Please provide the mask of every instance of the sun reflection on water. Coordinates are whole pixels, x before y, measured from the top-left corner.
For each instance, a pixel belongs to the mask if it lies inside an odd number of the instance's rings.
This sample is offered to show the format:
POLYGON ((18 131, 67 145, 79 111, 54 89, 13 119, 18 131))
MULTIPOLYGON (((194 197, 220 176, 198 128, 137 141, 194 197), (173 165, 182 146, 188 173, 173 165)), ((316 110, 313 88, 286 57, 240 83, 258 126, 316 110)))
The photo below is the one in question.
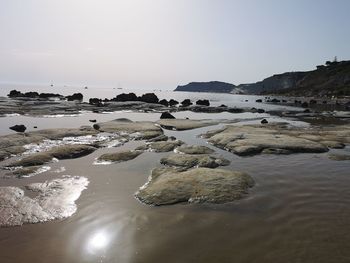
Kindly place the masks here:
POLYGON ((98 253, 102 251, 106 248, 107 248, 110 242, 110 237, 106 231, 101 230, 101 231, 94 232, 88 239, 87 241, 87 245, 86 247, 89 253, 94 254, 98 253))

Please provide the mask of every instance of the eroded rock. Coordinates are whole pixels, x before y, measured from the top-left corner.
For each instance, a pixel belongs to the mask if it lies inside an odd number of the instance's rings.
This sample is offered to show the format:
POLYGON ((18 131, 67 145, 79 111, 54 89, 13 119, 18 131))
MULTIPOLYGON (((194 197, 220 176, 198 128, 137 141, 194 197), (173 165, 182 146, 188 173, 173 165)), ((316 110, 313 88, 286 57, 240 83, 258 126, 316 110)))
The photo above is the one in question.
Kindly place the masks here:
POLYGON ((176 151, 180 153, 191 154, 209 154, 214 153, 214 150, 207 147, 206 146, 194 145, 188 146, 190 145, 183 145, 177 148, 176 147, 176 151))
MULTIPOLYGON (((262 152, 267 153, 274 153, 278 154, 283 153, 319 153, 328 151, 328 149, 322 142, 326 141, 330 131, 322 133, 319 131, 308 129, 294 128, 287 128, 283 125, 266 125, 262 126, 256 125, 246 125, 244 126, 227 126, 223 129, 216 131, 207 133, 204 137, 209 138, 208 141, 216 146, 227 150, 239 155, 251 155, 258 154, 262 152), (306 139, 305 135, 311 135, 314 133, 319 133, 311 140, 310 138, 306 139)), ((332 137, 333 140, 343 141, 347 139, 343 136, 346 134, 350 134, 350 130, 345 130, 342 136, 332 137)))
POLYGON ((179 140, 174 140, 170 141, 162 141, 152 142, 142 146, 141 146, 135 149, 143 151, 148 150, 156 152, 167 152, 172 151, 177 147, 183 144, 183 142, 179 140))
POLYGON ((168 205, 182 202, 195 203, 223 203, 230 202, 242 198, 254 184, 254 180, 248 175, 244 173, 220 169, 198 168, 185 171, 181 171, 174 169, 157 168, 153 170, 148 182, 143 186, 139 190, 135 195, 141 202, 151 205, 168 205))
POLYGON ((198 120, 182 119, 162 119, 156 122, 162 127, 162 128, 172 130, 186 130, 204 127, 218 124, 217 122, 213 121, 198 120))
POLYGON ((111 163, 128 161, 134 159, 141 154, 142 154, 142 151, 120 151, 122 152, 111 153, 107 153, 102 155, 97 159, 97 163, 106 163, 104 162, 111 163))
POLYGON ((138 139, 150 139, 159 136, 163 134, 163 132, 161 128, 155 125, 155 124, 156 123, 144 121, 146 122, 134 122, 127 119, 118 119, 111 121, 102 123, 98 123, 99 129, 99 131, 114 133, 117 132, 117 133, 121 133, 123 132, 129 134, 136 133, 135 137, 138 139))
POLYGON ((196 167, 200 167, 215 168, 219 166, 223 166, 228 165, 231 162, 226 159, 220 157, 216 157, 204 154, 197 155, 189 154, 172 154, 168 156, 161 159, 160 162, 165 165, 169 166, 184 167, 189 168, 196 167))
POLYGON ((54 157, 59 160, 64 159, 69 159, 81 157, 89 154, 96 150, 96 148, 88 145, 76 144, 70 145, 64 145, 53 148, 45 152, 36 153, 23 157, 23 158, 8 165, 10 167, 16 167, 20 166, 25 167, 42 165, 46 163, 51 162, 54 157))

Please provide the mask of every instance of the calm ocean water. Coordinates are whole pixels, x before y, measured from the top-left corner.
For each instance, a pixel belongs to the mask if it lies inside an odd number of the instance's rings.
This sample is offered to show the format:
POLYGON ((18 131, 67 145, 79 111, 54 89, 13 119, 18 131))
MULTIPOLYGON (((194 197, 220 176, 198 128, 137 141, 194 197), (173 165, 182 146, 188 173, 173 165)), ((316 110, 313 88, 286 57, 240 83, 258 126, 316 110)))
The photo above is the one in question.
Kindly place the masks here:
MULTIPOLYGON (((86 176, 90 183, 77 202, 78 210, 73 216, 65 220, 0 229, 0 262, 129 262, 133 263, 164 262, 176 263, 181 262, 226 262, 251 263, 292 262, 343 263, 350 262, 350 190, 349 161, 340 162, 329 160, 326 154, 261 155, 250 157, 240 157, 210 145, 197 135, 224 126, 220 125, 187 131, 165 131, 165 135, 172 135, 189 144, 206 145, 231 161, 231 165, 224 168, 248 172, 257 182, 245 199, 223 205, 189 205, 181 204, 158 207, 152 207, 139 203, 133 196, 136 190, 145 183, 152 169, 160 166, 159 160, 170 153, 146 152, 132 161, 116 164, 95 166, 93 162, 100 154, 134 148, 144 143, 140 141, 130 142, 119 148, 101 148, 92 154, 82 158, 66 160, 50 164, 51 170, 33 177, 21 179, 0 179, 0 186, 16 186, 21 187, 34 182, 42 182, 66 175, 86 176), (66 169, 60 173, 50 172, 62 168, 66 169)), ((1 118, 0 134, 10 133, 9 125, 23 123, 30 128, 37 124, 39 129, 61 127, 77 127, 81 125, 92 125, 87 121, 92 118, 103 121, 124 117, 134 120, 159 120, 159 113, 116 112, 109 114, 84 113, 74 117, 60 117, 52 118, 17 116, 1 118)), ((230 106, 275 109, 281 106, 254 103, 257 96, 161 91, 155 91, 159 98, 192 99, 208 98, 215 105, 225 104, 230 106)), ((243 113, 239 114, 224 113, 216 114, 178 112, 174 115, 178 118, 189 117, 193 119, 220 119, 241 120, 236 125, 247 123, 258 123, 261 118, 267 118, 271 121, 288 121, 296 125, 308 125, 302 122, 277 118, 266 114, 243 113)), ((44 87, 41 92, 55 92, 67 95, 80 91, 87 97, 112 97, 127 90, 99 89, 84 89, 56 88, 50 91, 50 87, 44 87)), ((20 91, 40 90, 32 87, 16 87, 20 91)), ((6 95, 13 87, 1 88, 1 95, 6 95)), ((350 148, 330 152, 349 153, 350 148)), ((0 178, 7 172, 0 169, 0 178)), ((141 94, 147 91, 137 91, 141 94)))

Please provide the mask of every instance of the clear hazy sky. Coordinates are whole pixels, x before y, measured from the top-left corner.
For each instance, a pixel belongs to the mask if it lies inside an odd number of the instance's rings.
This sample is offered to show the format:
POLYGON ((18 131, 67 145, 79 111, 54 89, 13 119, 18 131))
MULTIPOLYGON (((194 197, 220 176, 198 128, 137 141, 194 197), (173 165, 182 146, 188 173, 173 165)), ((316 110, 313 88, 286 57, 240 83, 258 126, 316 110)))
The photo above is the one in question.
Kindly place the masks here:
POLYGON ((177 86, 192 81, 220 80, 236 84, 258 81, 270 75, 287 71, 308 70, 336 56, 340 59, 350 59, 350 0, 340 0, 208 0, 0 0, 0 81, 4 82, 77 84, 82 85, 101 85, 146 88, 162 88, 171 89, 177 86))

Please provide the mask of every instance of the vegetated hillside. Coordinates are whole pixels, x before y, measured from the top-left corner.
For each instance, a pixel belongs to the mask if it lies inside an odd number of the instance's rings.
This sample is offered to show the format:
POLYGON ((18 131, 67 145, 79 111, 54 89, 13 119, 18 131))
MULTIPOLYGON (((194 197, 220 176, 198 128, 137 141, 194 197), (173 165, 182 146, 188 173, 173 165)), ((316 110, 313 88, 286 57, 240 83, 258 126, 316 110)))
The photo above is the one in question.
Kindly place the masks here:
POLYGON ((211 81, 209 82, 192 82, 186 85, 180 85, 174 90, 177 91, 200 92, 211 92, 216 93, 214 92, 221 93, 229 93, 233 90, 234 90, 236 86, 232 84, 218 81, 211 81))
POLYGON ((255 83, 235 85, 228 83, 216 81, 206 82, 192 82, 186 85, 178 86, 174 91, 207 92, 234 93, 245 94, 276 94, 294 96, 350 96, 350 61, 333 62, 327 61, 325 65, 319 65, 316 70, 301 72, 288 72, 274 75, 263 80, 255 83))
POLYGON ((350 61, 343 61, 339 62, 327 62, 325 66, 317 66, 317 70, 306 72, 307 74, 301 80, 297 82, 296 86, 286 89, 280 89, 275 92, 277 94, 281 94, 295 96, 350 96, 350 61))
POLYGON ((289 89, 295 87, 299 81, 305 77, 307 73, 305 72, 285 72, 287 73, 278 74, 274 75, 263 80, 255 83, 247 84, 242 84, 238 86, 243 93, 250 94, 265 94, 272 93, 279 90, 289 89))

